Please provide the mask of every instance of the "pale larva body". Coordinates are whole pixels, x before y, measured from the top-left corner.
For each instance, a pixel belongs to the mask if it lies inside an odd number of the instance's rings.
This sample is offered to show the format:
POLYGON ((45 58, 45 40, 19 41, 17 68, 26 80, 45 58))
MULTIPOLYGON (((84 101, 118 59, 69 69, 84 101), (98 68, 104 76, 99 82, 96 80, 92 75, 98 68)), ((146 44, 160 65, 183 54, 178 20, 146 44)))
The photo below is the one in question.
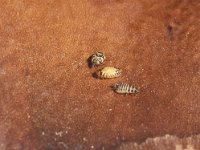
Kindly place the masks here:
POLYGON ((96 52, 96 53, 92 55, 90 61, 91 61, 90 64, 91 62, 91 67, 94 67, 99 65, 103 63, 106 58, 105 54, 101 52, 96 52))
POLYGON ((122 71, 121 69, 113 67, 105 67, 101 69, 96 72, 97 77, 101 79, 107 79, 119 77, 121 75, 122 71))
POLYGON ((139 92, 139 88, 138 90, 135 86, 124 83, 116 83, 118 84, 114 84, 113 87, 112 87, 115 92, 121 94, 135 94, 139 92))

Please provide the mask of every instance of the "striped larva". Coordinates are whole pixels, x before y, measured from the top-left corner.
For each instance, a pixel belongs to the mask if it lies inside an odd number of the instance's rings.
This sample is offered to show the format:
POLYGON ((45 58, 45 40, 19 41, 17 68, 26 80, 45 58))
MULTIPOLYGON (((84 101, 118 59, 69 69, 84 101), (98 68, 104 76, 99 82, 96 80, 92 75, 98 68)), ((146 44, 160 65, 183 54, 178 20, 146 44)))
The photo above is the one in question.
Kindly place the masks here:
POLYGON ((96 71, 96 76, 101 79, 106 79, 119 77, 121 75, 122 71, 121 69, 113 67, 105 67, 101 69, 96 71))
POLYGON ((139 92, 139 89, 132 85, 131 85, 124 83, 117 83, 112 86, 112 87, 115 92, 121 94, 135 94, 139 92))
POLYGON ((106 58, 105 54, 102 52, 96 52, 96 53, 91 56, 90 57, 90 61, 89 59, 90 63, 90 66, 93 67, 97 66, 103 63, 106 58))

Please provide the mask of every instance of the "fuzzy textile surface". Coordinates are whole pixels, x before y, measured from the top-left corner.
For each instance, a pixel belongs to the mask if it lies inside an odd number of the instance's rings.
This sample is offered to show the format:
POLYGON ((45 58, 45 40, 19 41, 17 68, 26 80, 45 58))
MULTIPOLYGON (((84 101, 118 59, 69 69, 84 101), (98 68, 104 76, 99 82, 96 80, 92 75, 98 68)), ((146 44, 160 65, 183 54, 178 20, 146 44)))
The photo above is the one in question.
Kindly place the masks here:
POLYGON ((7 150, 87 150, 91 149, 104 150, 116 149, 128 142, 143 143, 148 138, 160 137, 168 134, 183 138, 200 133, 200 23, 199 19, 200 13, 200 1, 196 0, 0 0, 0 150, 7 150), (106 80, 94 78, 92 75, 96 70, 108 66, 122 68, 122 73, 120 77, 106 80), (119 82, 132 84, 140 88, 140 92, 132 95, 117 94, 111 89, 112 85, 119 82), (104 52, 106 56, 104 63, 98 67, 88 68, 87 59, 97 51, 104 52))

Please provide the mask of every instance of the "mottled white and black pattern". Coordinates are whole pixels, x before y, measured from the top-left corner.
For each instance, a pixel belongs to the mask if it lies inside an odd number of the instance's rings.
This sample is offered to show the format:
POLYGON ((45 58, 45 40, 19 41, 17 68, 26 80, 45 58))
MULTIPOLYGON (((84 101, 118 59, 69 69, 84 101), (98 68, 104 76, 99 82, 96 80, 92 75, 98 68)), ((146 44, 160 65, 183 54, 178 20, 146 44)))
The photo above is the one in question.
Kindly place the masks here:
POLYGON ((98 78, 103 79, 107 79, 119 77, 121 75, 122 71, 121 69, 114 67, 105 67, 101 69, 96 71, 96 74, 98 78))
POLYGON ((103 63, 106 58, 104 53, 100 52, 97 52, 91 56, 91 63, 92 67, 94 67, 99 65, 103 63))
POLYGON ((135 86, 124 83, 117 83, 112 86, 114 87, 112 87, 115 92, 121 94, 135 94, 139 92, 139 91, 135 86))

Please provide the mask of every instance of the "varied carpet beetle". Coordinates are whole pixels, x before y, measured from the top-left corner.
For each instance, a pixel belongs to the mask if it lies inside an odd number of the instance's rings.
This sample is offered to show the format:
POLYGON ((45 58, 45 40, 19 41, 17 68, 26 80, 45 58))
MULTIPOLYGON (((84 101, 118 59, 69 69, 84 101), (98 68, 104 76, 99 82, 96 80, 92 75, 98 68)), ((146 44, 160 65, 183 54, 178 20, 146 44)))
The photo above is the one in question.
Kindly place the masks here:
POLYGON ((90 55, 89 62, 90 65, 88 66, 93 67, 97 66, 103 63, 106 58, 105 54, 102 52, 96 52, 96 53, 91 56, 90 55))
POLYGON ((121 94, 135 94, 139 92, 139 88, 138 90, 135 86, 124 83, 117 83, 112 86, 112 87, 115 92, 121 94))
POLYGON ((113 67, 105 67, 101 69, 96 71, 96 76, 101 79, 106 79, 119 77, 121 75, 122 71, 121 69, 113 67))

